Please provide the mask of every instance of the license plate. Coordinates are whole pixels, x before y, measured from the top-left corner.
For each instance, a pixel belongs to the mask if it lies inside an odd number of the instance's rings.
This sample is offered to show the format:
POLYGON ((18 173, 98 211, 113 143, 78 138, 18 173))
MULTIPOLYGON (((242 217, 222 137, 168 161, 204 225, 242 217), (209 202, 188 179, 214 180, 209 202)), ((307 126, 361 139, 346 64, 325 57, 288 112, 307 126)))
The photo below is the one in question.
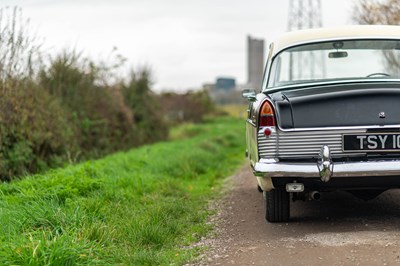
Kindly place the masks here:
POLYGON ((373 133, 369 134, 355 134, 343 135, 343 151, 363 151, 367 152, 390 151, 400 151, 400 133, 373 133))

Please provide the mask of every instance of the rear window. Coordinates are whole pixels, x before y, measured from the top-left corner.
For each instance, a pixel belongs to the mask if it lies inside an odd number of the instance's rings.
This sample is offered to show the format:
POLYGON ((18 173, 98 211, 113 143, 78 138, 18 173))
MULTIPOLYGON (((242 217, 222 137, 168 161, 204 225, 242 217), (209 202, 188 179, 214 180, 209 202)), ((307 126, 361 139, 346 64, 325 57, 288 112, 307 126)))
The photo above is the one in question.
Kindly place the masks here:
POLYGON ((285 50, 274 57, 268 82, 268 88, 289 85, 322 82, 327 82, 358 79, 400 79, 400 40, 345 40, 343 41, 335 41, 315 43, 298 46, 285 50))

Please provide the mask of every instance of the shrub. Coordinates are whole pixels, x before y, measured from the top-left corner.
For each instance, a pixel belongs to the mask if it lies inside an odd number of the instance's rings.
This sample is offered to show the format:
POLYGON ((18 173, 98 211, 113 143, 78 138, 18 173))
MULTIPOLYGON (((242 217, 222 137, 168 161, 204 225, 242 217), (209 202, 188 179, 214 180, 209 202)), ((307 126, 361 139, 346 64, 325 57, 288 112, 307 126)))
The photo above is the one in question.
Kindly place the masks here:
POLYGON ((173 123, 189 122, 193 122, 197 123, 202 121, 205 115, 210 114, 215 112, 215 106, 211 99, 206 91, 198 91, 194 92, 188 92, 184 94, 171 93, 163 93, 158 97, 161 104, 163 112, 167 120, 173 123))
POLYGON ((98 78, 98 72, 94 63, 87 59, 73 52, 69 53, 65 52, 53 60, 49 68, 41 71, 40 76, 40 83, 50 94, 59 99, 65 109, 71 113, 70 122, 76 127, 76 136, 80 147, 83 153, 96 157, 124 148, 128 148, 139 143, 131 137, 134 127, 131 110, 125 104, 120 91, 116 86, 110 87, 97 84, 98 78))
POLYGON ((26 174, 24 173, 34 172, 61 165, 62 161, 66 161, 68 152, 74 149, 73 132, 69 127, 65 112, 60 106, 58 102, 47 93, 31 81, 12 81, 12 87, 5 83, 1 85, 2 92, 2 97, 0 97, 0 180, 9 180, 12 176, 26 174))
POLYGON ((136 71, 131 71, 130 78, 127 83, 122 83, 122 92, 125 99, 125 103, 129 106, 133 113, 133 120, 137 127, 136 137, 140 143, 147 143, 159 140, 166 139, 168 135, 168 128, 163 118, 163 112, 157 99, 154 94, 150 89, 151 83, 150 70, 147 68, 143 68, 136 71))

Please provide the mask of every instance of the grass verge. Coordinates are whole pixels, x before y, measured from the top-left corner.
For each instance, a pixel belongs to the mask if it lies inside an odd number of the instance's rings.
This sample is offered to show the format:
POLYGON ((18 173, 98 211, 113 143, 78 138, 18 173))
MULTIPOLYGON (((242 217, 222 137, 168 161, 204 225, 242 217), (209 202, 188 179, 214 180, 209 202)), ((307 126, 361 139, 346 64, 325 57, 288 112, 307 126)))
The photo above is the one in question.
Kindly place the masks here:
POLYGON ((19 181, 0 185, 0 265, 106 265, 110 264, 133 265, 159 265, 182 264, 194 258, 199 251, 194 248, 189 248, 190 244, 199 240, 209 229, 206 223, 208 214, 206 207, 208 201, 216 196, 223 179, 234 171, 244 160, 244 126, 242 120, 231 118, 219 118, 202 125, 190 125, 185 136, 185 129, 178 129, 176 135, 177 140, 146 146, 124 153, 118 153, 103 159, 52 171, 42 175, 31 176, 19 181))

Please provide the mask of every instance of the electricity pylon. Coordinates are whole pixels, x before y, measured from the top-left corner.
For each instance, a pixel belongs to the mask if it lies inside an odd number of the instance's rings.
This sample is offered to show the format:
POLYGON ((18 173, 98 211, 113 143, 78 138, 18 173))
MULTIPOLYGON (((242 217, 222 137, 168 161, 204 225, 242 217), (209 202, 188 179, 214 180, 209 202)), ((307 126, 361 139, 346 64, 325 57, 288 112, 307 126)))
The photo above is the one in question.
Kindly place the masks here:
MULTIPOLYGON (((288 31, 314 28, 318 28, 322 27, 322 17, 321 0, 290 0, 288 23, 288 31)), ((292 53, 290 59, 290 80, 299 79, 320 79, 326 77, 325 59, 322 53, 318 54, 310 51, 311 52, 292 53)))
POLYGON ((296 30, 314 28, 322 27, 322 23, 321 0, 290 0, 289 10, 288 27, 288 31, 296 30))

